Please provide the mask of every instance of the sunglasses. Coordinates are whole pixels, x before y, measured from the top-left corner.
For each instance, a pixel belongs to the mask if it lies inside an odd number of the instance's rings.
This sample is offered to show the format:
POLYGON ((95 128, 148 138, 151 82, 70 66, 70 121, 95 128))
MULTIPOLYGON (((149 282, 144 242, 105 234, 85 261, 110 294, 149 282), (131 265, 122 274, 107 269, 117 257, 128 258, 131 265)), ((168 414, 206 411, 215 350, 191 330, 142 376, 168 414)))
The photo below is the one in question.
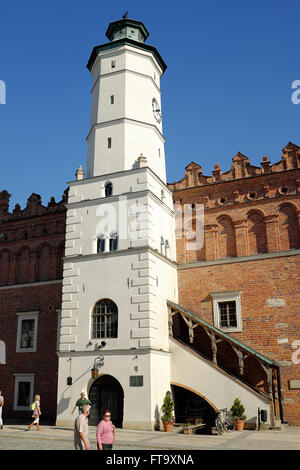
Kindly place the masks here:
POLYGON ((106 417, 111 417, 111 415, 103 415, 106 417))

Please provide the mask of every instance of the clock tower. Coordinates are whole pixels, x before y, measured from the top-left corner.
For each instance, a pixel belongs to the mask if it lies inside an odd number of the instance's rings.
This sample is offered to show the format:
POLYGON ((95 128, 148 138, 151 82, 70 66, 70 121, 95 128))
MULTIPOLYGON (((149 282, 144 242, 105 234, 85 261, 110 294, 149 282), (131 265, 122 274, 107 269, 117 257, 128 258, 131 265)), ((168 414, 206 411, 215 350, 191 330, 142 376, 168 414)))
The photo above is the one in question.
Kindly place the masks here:
POLYGON ((160 80, 167 67, 156 49, 145 42, 149 34, 143 23, 126 18, 110 23, 106 35, 111 42, 94 47, 87 66, 93 77, 90 129, 87 139, 88 147, 87 170, 87 177, 95 176, 122 170, 128 170, 135 167, 141 153, 147 156, 147 164, 157 175, 162 181, 166 182, 164 139, 162 131, 162 122, 160 80))
POLYGON ((87 66, 93 76, 90 130, 87 139, 88 146, 86 177, 81 166, 76 173, 76 180, 69 183, 67 211, 66 245, 64 263, 63 296, 60 332, 57 425, 73 425, 71 412, 81 392, 85 391, 92 403, 90 425, 97 425, 105 409, 111 409, 113 422, 120 426, 135 429, 153 429, 159 422, 159 415, 165 392, 170 389, 170 360, 167 300, 177 302, 177 271, 176 264, 175 219, 172 194, 166 183, 164 145, 162 122, 160 80, 167 66, 155 48, 144 43, 149 34, 143 23, 125 18, 110 24, 107 30, 108 43, 94 47, 87 66))

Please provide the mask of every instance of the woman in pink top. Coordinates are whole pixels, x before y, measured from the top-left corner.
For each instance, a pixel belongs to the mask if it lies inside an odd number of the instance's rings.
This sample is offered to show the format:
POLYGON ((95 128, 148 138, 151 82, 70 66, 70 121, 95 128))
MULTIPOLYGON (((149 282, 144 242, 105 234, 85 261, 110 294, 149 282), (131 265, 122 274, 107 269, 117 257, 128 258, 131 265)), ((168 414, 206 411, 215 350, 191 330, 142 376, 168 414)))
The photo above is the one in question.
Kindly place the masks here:
POLYGON ((112 449, 114 438, 115 427, 110 420, 111 416, 110 410, 105 410, 103 414, 103 418, 99 423, 96 430, 97 444, 98 450, 108 450, 112 449))

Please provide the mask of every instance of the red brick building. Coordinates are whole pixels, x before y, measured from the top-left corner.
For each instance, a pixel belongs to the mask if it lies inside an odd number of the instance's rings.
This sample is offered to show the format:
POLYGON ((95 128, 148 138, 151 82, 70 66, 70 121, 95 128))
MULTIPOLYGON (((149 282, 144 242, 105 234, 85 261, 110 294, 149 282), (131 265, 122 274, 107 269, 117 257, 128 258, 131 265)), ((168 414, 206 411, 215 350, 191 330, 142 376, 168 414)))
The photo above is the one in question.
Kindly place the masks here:
MULTIPOLYGON (((290 424, 300 425, 300 367, 297 363, 297 342, 300 338, 300 148, 290 142, 283 150, 281 160, 273 165, 265 155, 260 167, 252 166, 247 157, 240 153, 233 158, 231 169, 223 174, 217 163, 211 176, 204 176, 200 166, 193 162, 188 165, 183 180, 168 185, 174 195, 174 203, 179 203, 183 209, 184 204, 204 204, 204 245, 198 249, 188 250, 186 237, 177 236, 177 253, 179 288, 179 303, 183 308, 263 355, 277 362, 280 370, 280 379, 282 414, 290 424)), ((220 344, 220 353, 227 358, 227 369, 235 367, 236 355, 222 349, 220 344)), ((263 389, 268 387, 257 368, 251 378, 256 375, 255 387, 263 389)), ((193 215, 193 229, 196 227, 196 211, 193 215)))
POLYGON ((4 419, 31 419, 29 404, 35 394, 40 394, 43 421, 55 422, 56 412, 57 374, 58 361, 56 355, 62 291, 62 260, 64 252, 66 205, 67 192, 57 204, 53 197, 46 207, 42 205, 40 195, 31 194, 23 211, 18 204, 10 214, 9 209, 9 194, 4 190, 0 194, 0 353, 1 373, 0 388, 5 396, 4 419))

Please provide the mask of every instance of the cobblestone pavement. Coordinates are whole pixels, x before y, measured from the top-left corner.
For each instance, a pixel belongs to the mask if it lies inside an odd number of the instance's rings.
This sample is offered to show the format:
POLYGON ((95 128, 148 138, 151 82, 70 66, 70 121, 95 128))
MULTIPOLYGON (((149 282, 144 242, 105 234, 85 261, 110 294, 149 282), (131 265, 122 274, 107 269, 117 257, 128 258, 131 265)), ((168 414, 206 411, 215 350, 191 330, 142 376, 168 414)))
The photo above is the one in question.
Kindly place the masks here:
MULTIPOLYGON (((53 439, 37 440, 39 439, 23 439, 12 437, 0 438, 0 450, 53 450, 57 451, 68 450, 74 450, 74 444, 70 441, 65 441, 53 439)), ((131 448, 127 446, 119 446, 114 446, 114 450, 127 450, 131 448)), ((135 450, 145 450, 145 448, 141 447, 136 447, 135 450)), ((92 450, 96 450, 96 444, 92 445, 92 450)))
MULTIPOLYGON (((154 450, 158 449, 165 450, 300 450, 300 427, 291 427, 280 431, 247 431, 226 433, 222 436, 204 435, 186 435, 175 433, 171 433, 117 429, 114 450, 154 450)), ((73 430, 69 428, 61 428, 53 426, 40 426, 40 432, 33 428, 30 432, 25 432, 25 425, 5 425, 3 430, 0 430, 0 450, 74 450, 73 443, 73 430)), ((89 427, 89 435, 92 449, 96 451, 96 427, 89 427)))

